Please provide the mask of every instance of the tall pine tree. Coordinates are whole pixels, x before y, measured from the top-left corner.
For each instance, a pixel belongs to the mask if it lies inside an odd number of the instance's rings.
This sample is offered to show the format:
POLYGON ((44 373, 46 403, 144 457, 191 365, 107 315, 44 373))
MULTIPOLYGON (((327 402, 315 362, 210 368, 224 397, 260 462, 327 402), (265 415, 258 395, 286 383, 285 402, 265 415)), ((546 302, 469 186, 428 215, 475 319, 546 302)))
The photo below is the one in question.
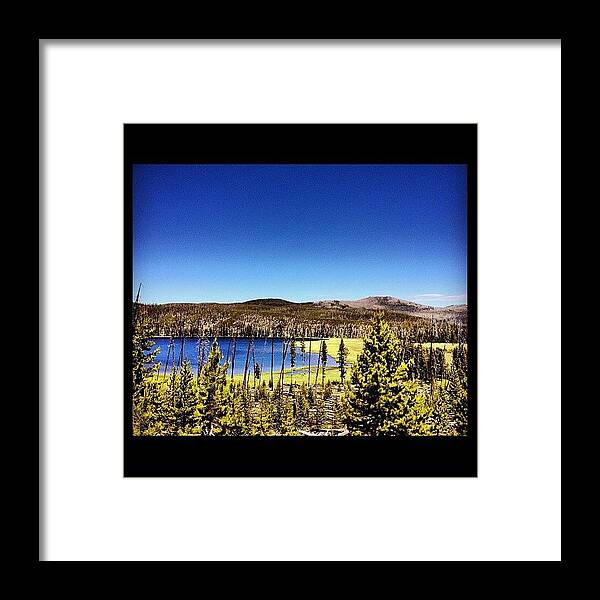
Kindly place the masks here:
POLYGON ((225 396, 225 389, 226 385, 228 364, 220 364, 223 356, 219 346, 215 338, 212 345, 205 365, 201 373, 199 381, 199 400, 202 408, 201 421, 201 431, 204 435, 219 434, 221 427, 221 419, 226 416, 227 408, 227 404, 225 396))
POLYGON ((345 380, 346 374, 346 360, 348 355, 348 351, 345 345, 343 337, 340 340, 340 345, 338 351, 338 360, 340 376, 342 387, 343 388, 345 380))
POLYGON ((391 401, 393 377, 398 366, 399 354, 399 344, 398 340, 384 319, 383 313, 377 313, 372 322, 369 331, 364 339, 363 352, 358 358, 351 377, 353 387, 348 398, 348 413, 346 417, 346 423, 351 435, 378 435, 384 423, 385 411, 384 407, 391 401))

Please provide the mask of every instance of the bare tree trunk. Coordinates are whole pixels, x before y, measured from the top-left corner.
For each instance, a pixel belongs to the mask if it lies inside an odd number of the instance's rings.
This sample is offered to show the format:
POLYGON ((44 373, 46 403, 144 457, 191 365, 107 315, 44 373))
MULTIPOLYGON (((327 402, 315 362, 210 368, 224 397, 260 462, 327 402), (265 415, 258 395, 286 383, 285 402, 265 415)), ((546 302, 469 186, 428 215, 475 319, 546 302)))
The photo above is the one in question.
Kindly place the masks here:
POLYGON ((234 337, 233 344, 232 358, 231 373, 231 378, 233 381, 234 373, 235 357, 236 353, 237 339, 238 338, 234 337))
POLYGON ((285 357, 286 359, 287 350, 287 346, 286 342, 282 339, 282 364, 280 378, 281 392, 282 397, 283 395, 284 379, 285 357))
POLYGON ((181 323, 180 326, 181 346, 180 353, 178 361, 178 367, 181 367, 183 362, 184 348, 184 334, 183 323, 181 323))
POLYGON ((270 380, 270 387, 272 391, 274 388, 274 333, 272 330, 271 337, 271 359, 270 380))
POLYGON ((169 358, 171 353, 171 349, 173 344, 173 341, 171 337, 169 340, 168 347, 168 351, 165 363, 164 375, 166 378, 166 373, 167 371, 169 358))
POLYGON ((308 386, 310 386, 311 370, 311 354, 312 340, 309 340, 309 347, 308 366, 308 386))
POLYGON ((249 361, 251 345, 253 344, 253 340, 249 340, 248 345, 245 362, 243 380, 243 386, 245 390, 247 386, 247 378, 249 361))
POLYGON ((133 320, 132 318, 134 329, 137 322, 137 314, 139 303, 139 298, 142 285, 142 283, 140 282, 136 296, 136 298, 134 303, 133 320))
POLYGON ((253 388, 256 389, 256 362, 254 346, 253 345, 252 352, 252 362, 253 382, 253 388))

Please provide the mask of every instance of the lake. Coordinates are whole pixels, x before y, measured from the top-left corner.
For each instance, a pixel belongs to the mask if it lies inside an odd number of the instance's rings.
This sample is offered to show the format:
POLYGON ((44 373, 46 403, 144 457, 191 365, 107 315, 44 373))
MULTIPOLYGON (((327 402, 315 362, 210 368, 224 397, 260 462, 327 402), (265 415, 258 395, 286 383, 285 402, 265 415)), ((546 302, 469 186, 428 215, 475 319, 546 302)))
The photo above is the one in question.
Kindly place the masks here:
MULTIPOLYGON (((272 339, 268 338, 235 338, 224 337, 216 339, 224 357, 222 363, 229 357, 229 373, 231 373, 231 364, 235 342, 235 355, 234 374, 243 374, 247 354, 250 346, 250 351, 248 363, 248 370, 252 375, 254 361, 260 365, 262 373, 266 374, 270 373, 272 339)), ((183 338, 183 358, 189 361, 193 371, 197 371, 199 355, 199 346, 197 338, 183 338)), ((160 372, 164 372, 164 367, 169 349, 170 338, 156 338, 152 338, 155 343, 154 349, 159 347, 160 351, 155 360, 161 363, 160 372)), ((274 338, 274 373, 281 371, 283 347, 284 340, 274 338)), ((311 350, 311 370, 314 374, 318 360, 320 341, 313 339, 311 350)), ((297 341, 296 367, 308 366, 308 360, 309 340, 305 340, 306 352, 303 363, 299 343, 297 341)), ((182 338, 172 338, 174 353, 175 365, 179 365, 182 349, 182 338)), ((286 354, 285 369, 292 367, 289 346, 286 354)), ((211 339, 206 341, 205 362, 213 339, 211 339)), ((337 363, 334 357, 328 356, 327 366, 333 366, 337 363)), ((173 358, 173 352, 171 350, 167 372, 170 371, 173 358)))

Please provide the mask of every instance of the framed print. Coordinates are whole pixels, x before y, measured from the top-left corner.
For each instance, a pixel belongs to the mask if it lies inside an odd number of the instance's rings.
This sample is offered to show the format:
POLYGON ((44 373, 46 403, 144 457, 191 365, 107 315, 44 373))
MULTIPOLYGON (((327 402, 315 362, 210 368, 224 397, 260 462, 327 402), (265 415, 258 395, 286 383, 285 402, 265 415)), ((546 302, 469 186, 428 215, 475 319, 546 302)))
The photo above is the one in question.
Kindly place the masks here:
POLYGON ((124 315, 125 373, 124 408, 125 476, 477 476, 477 251, 477 126, 473 124, 435 125, 158 125, 128 124, 124 125, 125 281, 124 315))

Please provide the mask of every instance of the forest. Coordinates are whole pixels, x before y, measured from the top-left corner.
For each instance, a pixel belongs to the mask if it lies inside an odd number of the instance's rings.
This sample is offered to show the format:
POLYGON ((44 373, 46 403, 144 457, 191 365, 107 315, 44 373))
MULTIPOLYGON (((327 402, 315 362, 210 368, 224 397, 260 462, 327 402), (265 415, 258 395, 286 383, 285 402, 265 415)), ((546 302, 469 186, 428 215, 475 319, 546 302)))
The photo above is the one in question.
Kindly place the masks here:
MULTIPOLYGON (((227 337, 232 336, 254 338, 284 337, 297 339, 308 338, 362 338, 367 333, 373 310, 351 307, 335 301, 326 304, 312 302, 296 303, 278 299, 264 299, 230 304, 204 303, 138 304, 139 316, 146 321, 151 336, 201 338, 227 337)), ((432 310, 424 315, 395 310, 383 310, 386 320, 395 334, 403 340, 417 342, 448 342, 459 343, 466 338, 466 311, 432 310)), ((431 308, 414 304, 424 311, 431 308)))
POLYGON ((429 319, 388 311, 338 310, 319 307, 311 303, 291 307, 283 301, 221 305, 145 305, 135 301, 132 312, 132 384, 133 434, 137 436, 260 436, 264 435, 445 436, 466 435, 468 427, 468 356, 465 319, 429 319), (246 346, 243 375, 235 375, 230 363, 235 360, 235 351, 224 356, 216 338, 222 336, 278 339, 282 345, 283 362, 264 371, 251 357, 252 342, 246 346), (174 338, 198 338, 195 370, 181 352, 177 358, 174 338), (154 336, 171 338, 165 364, 157 363, 154 336), (308 354, 309 344, 319 352, 308 354), (335 364, 330 366, 332 350, 335 354, 335 364))

